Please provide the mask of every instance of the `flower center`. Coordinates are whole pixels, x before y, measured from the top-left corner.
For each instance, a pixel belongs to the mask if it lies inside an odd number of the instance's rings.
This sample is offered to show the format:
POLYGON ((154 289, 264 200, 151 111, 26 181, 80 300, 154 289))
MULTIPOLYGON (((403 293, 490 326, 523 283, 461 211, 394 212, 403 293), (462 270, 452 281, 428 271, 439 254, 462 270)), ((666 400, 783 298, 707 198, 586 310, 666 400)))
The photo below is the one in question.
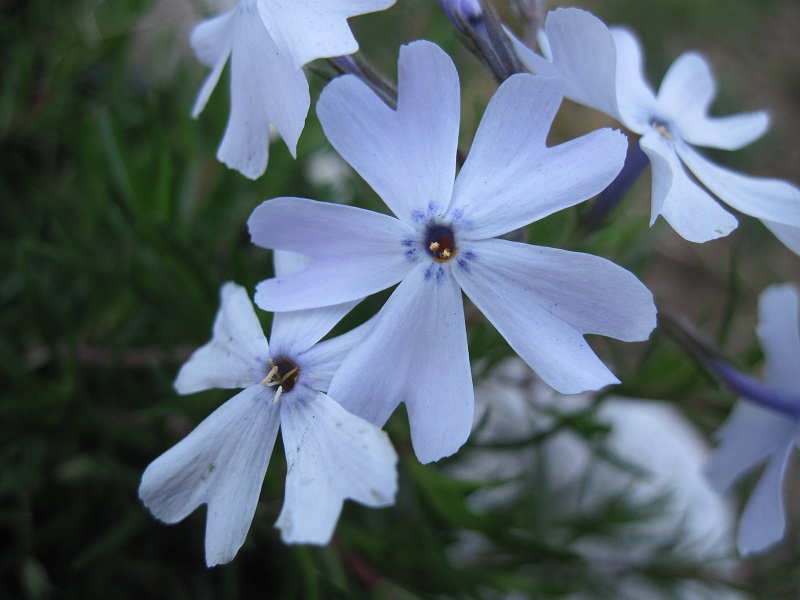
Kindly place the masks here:
POLYGON ((453 231, 449 226, 438 224, 432 224, 427 227, 424 238, 424 242, 429 253, 437 262, 445 262, 454 257, 457 252, 453 231))
POLYGON ((651 121, 651 126, 665 138, 671 140, 673 139, 673 134, 671 133, 669 124, 665 121, 656 118, 651 121))
POLYGON ((298 366, 288 358, 284 356, 274 360, 270 357, 269 362, 271 369, 261 383, 268 387, 277 387, 273 401, 277 403, 281 395, 291 391, 297 382, 300 374, 298 366))

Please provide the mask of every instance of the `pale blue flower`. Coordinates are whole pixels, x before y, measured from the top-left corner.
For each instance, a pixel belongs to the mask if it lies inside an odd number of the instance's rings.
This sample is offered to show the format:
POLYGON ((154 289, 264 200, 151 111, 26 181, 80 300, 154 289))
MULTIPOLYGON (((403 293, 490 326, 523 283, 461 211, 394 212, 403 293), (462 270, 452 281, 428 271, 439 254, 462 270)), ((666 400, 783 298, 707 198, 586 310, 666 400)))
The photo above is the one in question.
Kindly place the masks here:
POLYGON ((792 284, 783 284, 767 288, 760 297, 758 335, 765 357, 764 386, 732 384, 748 394, 740 399, 731 415, 718 433, 719 446, 710 457, 706 471, 713 484, 723 492, 744 475, 763 463, 764 470, 742 514, 737 541, 740 552, 744 555, 760 552, 781 540, 785 532, 785 522, 783 498, 783 482, 789 458, 795 445, 800 444, 800 294, 792 284))
POLYGON ((768 115, 762 111, 723 117, 709 117, 708 111, 716 93, 716 85, 707 61, 696 52, 686 52, 671 65, 656 95, 645 79, 641 45, 633 33, 625 28, 608 28, 590 13, 576 9, 559 9, 548 14, 545 26, 544 56, 538 55, 516 40, 515 45, 521 59, 534 73, 563 80, 566 97, 611 115, 642 138, 638 142, 652 164, 651 226, 660 214, 685 240, 703 242, 727 235, 737 226, 737 219, 717 203, 712 194, 736 210, 759 219, 793 252, 800 254, 800 189, 784 181, 744 176, 714 164, 695 150, 694 146, 733 150, 744 147, 763 135, 769 124, 768 115), (691 178, 683 166, 690 170, 702 186, 691 178))
POLYGON ((372 326, 338 370, 330 390, 347 409, 376 424, 383 424, 402 401, 407 405, 414 451, 423 463, 454 453, 469 436, 473 412, 473 393, 462 300, 462 289, 502 334, 516 352, 550 385, 567 394, 598 388, 618 381, 588 345, 583 334, 592 333, 628 340, 645 340, 656 323, 651 293, 631 273, 599 257, 501 240, 499 236, 594 196, 614 179, 624 162, 625 136, 607 129, 547 149, 547 132, 561 101, 560 83, 525 74, 515 75, 502 84, 487 107, 465 164, 455 179, 459 118, 459 80, 451 59, 435 45, 421 40, 400 49, 398 110, 391 110, 356 76, 341 76, 326 87, 318 105, 318 115, 330 142, 382 198, 397 218, 356 208, 296 198, 279 198, 262 203, 248 220, 253 241, 262 247, 291 250, 309 255, 313 262, 302 272, 261 282, 256 291, 256 303, 273 311, 295 310, 356 300, 399 283, 372 326))
MULTIPOLYGON (((253 518, 271 453, 280 427, 287 460, 287 473, 284 504, 276 525, 286 543, 324 544, 329 541, 346 497, 375 508, 392 504, 397 489, 396 454, 385 432, 347 411, 325 392, 340 361, 362 337, 363 327, 324 342, 318 342, 353 305, 274 315, 271 342, 266 340, 245 289, 228 282, 221 290, 222 304, 214 324, 212 341, 196 351, 179 372, 175 386, 181 394, 215 388, 245 388, 202 421, 192 433, 149 465, 142 477, 138 495, 156 518, 167 523, 179 522, 202 504, 208 504, 205 551, 208 566, 230 562, 243 544, 253 518)), ((275 272, 287 273, 287 263, 297 263, 297 258, 284 253, 275 272)))
POLYGON ((268 127, 273 124, 294 156, 310 103, 309 87, 302 69, 303 65, 315 59, 350 54, 359 49, 347 23, 347 18, 360 14, 386 9, 396 0, 240 0, 235 8, 198 24, 191 35, 191 45, 198 59, 212 70, 198 95, 192 114, 196 117, 202 112, 229 58, 231 62, 231 105, 229 121, 216 156, 220 161, 254 180, 264 173, 268 158, 268 127))

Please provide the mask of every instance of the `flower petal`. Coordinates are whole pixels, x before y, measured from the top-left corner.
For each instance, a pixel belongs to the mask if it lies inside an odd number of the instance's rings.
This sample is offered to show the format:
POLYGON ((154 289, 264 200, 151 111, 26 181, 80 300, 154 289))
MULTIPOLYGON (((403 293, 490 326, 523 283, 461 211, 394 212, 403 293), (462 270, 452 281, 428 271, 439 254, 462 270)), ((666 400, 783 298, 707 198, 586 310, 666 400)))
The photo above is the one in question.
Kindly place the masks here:
POLYGON ((150 464, 144 472, 138 495, 156 518, 167 523, 179 522, 203 503, 208 504, 205 552, 208 566, 229 562, 243 544, 253 518, 264 477, 279 427, 279 410, 263 393, 264 387, 259 384, 247 388, 216 410, 185 438, 150 464))
POLYGON ((629 341, 646 339, 655 325, 655 309, 650 292, 629 272, 599 257, 493 239, 472 243, 469 248, 475 258, 467 263, 468 267, 454 270, 455 277, 466 294, 493 324, 515 350, 548 385, 563 393, 574 393, 597 389, 618 381, 593 352, 583 337, 583 333, 600 333, 629 341))
POLYGON ((379 426, 385 423, 401 401, 406 403, 410 422, 412 443, 419 460, 425 464, 457 452, 469 436, 474 408, 474 401, 461 294, 446 266, 419 265, 401 283, 377 315, 368 333, 343 362, 332 381, 329 394, 348 410, 379 426))
POLYGON ((731 150, 738 149, 761 137, 768 127, 769 121, 768 115, 762 111, 719 118, 709 117, 707 113, 716 92, 716 85, 709 64, 702 56, 694 52, 686 52, 671 65, 661 85, 658 96, 658 101, 663 112, 671 117, 677 126, 682 139, 691 144, 731 150))
POLYGON ((657 105, 656 97, 646 79, 643 64, 643 54, 641 44, 635 34, 626 28, 612 26, 610 30, 614 39, 617 54, 616 69, 616 89, 619 117, 626 126, 637 133, 643 133, 649 127, 650 121, 655 113, 657 105))
POLYGON ((309 256, 297 252, 285 251, 279 251, 277 250, 273 252, 273 263, 276 276, 281 277, 302 271, 310 265, 312 261, 309 256))
POLYGON ((301 361, 308 377, 308 384, 312 389, 324 392, 328 391, 332 378, 344 359, 363 338, 372 324, 372 319, 344 334, 318 343, 298 355, 298 360, 301 361))
POLYGON ((783 483, 788 460, 793 447, 791 441, 775 453, 769 461, 744 510, 740 522, 737 542, 740 553, 744 556, 763 551, 783 538, 786 527, 783 498, 783 483))
POLYGON ((231 50, 231 46, 229 46, 226 53, 222 54, 205 80, 200 90, 193 106, 191 114, 193 118, 197 118, 204 109, 210 97, 218 82, 231 50))
POLYGON ((797 288, 791 284, 769 286, 759 297, 759 321, 757 332, 765 357, 765 379, 768 384, 788 393, 800 395, 800 379, 797 374, 800 370, 800 301, 797 288))
POLYGON ((389 506, 393 503, 397 488, 397 456, 386 433, 370 423, 349 413, 327 395, 319 393, 312 401, 285 398, 281 400, 282 433, 288 467, 284 505, 276 525, 281 530, 283 542, 292 543, 327 544, 331 537, 340 513, 344 499, 350 498, 368 506, 377 507, 389 506))
POLYGON ((800 189, 785 181, 773 179, 757 178, 739 174, 719 166, 702 156, 686 144, 680 144, 676 147, 681 158, 696 177, 713 193, 730 206, 743 213, 757 218, 800 228, 800 189))
POLYGON ((196 26, 191 35, 190 43, 198 59, 204 64, 213 68, 205 80, 197 97, 191 113, 193 118, 197 118, 204 109, 211 94, 215 88, 231 52, 233 41, 233 26, 235 22, 235 11, 229 11, 202 22, 196 26))
POLYGON ((207 67, 212 68, 218 63, 221 57, 229 53, 232 40, 236 10, 231 10, 202 21, 191 32, 190 45, 197 59, 207 67))
POLYGON ((287 311, 333 305, 360 299, 397 283, 413 267, 412 259, 405 256, 408 249, 403 240, 416 239, 416 233, 411 227, 392 217, 353 207, 296 198, 277 198, 263 203, 253 211, 248 223, 253 242, 262 247, 300 252, 312 257, 313 261, 309 267, 298 273, 266 280, 257 285, 255 300, 262 309, 273 311, 287 311))
POLYGON ((599 110, 614 117, 618 117, 615 86, 616 52, 613 38, 605 24, 589 12, 572 8, 560 8, 548 13, 545 24, 545 30, 551 61, 534 53, 521 42, 510 35, 513 44, 522 63, 536 74, 559 79, 564 85, 564 95, 571 100, 599 110))
POLYGON ((469 155, 456 181, 450 214, 461 213, 466 230, 459 233, 470 239, 481 239, 503 234, 594 196, 612 182, 623 166, 627 147, 626 136, 608 129, 600 130, 552 148, 546 148, 545 143, 549 127, 560 103, 560 85, 558 81, 521 74, 513 76, 503 83, 489 104, 479 127, 469 155))
POLYGON ((273 2, 260 2, 259 6, 265 25, 281 53, 291 58, 294 65, 299 68, 317 58, 340 56, 355 53, 358 49, 358 44, 351 31, 347 22, 347 18, 361 14, 383 10, 394 4, 395 0, 325 0, 325 2, 299 2, 293 1, 273 2))
POLYGON ((678 123, 681 133, 681 137, 690 144, 727 150, 737 150, 751 143, 762 136, 769 127, 769 114, 763 111, 758 111, 722 117, 710 117, 706 115, 699 115, 694 118, 688 113, 682 116, 678 123))
POLYGON ((302 69, 293 66, 288 58, 281 54, 268 34, 254 3, 242 2, 237 9, 231 58, 231 111, 226 131, 217 153, 218 159, 251 179, 257 179, 266 169, 268 154, 268 128, 271 121, 280 133, 291 153, 295 155, 297 142, 302 131, 310 103, 308 84, 302 69))
POLYGON ((187 394, 214 388, 243 388, 259 381, 266 374, 265 369, 269 357, 270 349, 247 292, 243 287, 229 282, 221 287, 221 305, 214 323, 212 340, 194 352, 190 358, 180 369, 174 385, 179 394, 187 394))
MULTIPOLYGON (((270 339, 274 355, 294 355, 311 348, 337 324, 359 301, 355 301, 321 308, 274 313, 270 339)), ((281 277, 302 271, 312 262, 310 257, 295 252, 285 251, 275 251, 273 255, 276 276, 281 277)))
POLYGON ((697 53, 690 51, 683 54, 673 62, 662 81, 657 97, 658 103, 665 113, 672 116, 679 124, 683 115, 687 115, 693 118, 705 115, 716 93, 716 85, 710 67, 705 59, 697 53))
POLYGON ((640 146, 650 160, 652 167, 652 201, 651 226, 660 213, 678 234, 689 241, 700 243, 728 235, 738 224, 736 218, 724 209, 687 175, 672 144, 668 143, 658 131, 649 131, 640 140, 640 146))
POLYGON ((763 219, 762 220, 763 224, 785 245, 793 252, 798 255, 800 255, 800 227, 795 227, 763 219))
POLYGON ((717 434, 720 444, 710 455, 705 468, 706 475, 713 486, 721 492, 726 491, 740 478, 766 459, 780 444, 789 443, 794 426, 793 421, 780 414, 740 399, 732 413, 717 434))
POLYGON ((395 112, 384 104, 367 85, 354 76, 348 75, 335 79, 323 91, 317 106, 317 112, 326 135, 336 150, 371 186, 398 218, 411 223, 413 211, 433 204, 444 212, 450 200, 455 172, 459 124, 460 100, 458 75, 450 58, 434 44, 422 40, 400 48, 398 107, 395 112))
MULTIPOLYGON (((592 255, 501 240, 484 240, 475 252, 477 263, 497 263, 506 276, 522 282, 535 282, 523 296, 535 297, 539 305, 558 318, 584 334, 597 334, 627 341, 644 341, 656 325, 656 310, 651 292, 630 272, 606 259, 592 255)), ((458 275, 460 280, 475 275, 458 275)))
POLYGON ((285 312, 275 312, 273 319, 271 336, 273 351, 278 354, 292 354, 306 350, 312 347, 323 337, 348 313, 359 303, 361 299, 332 306, 285 312))

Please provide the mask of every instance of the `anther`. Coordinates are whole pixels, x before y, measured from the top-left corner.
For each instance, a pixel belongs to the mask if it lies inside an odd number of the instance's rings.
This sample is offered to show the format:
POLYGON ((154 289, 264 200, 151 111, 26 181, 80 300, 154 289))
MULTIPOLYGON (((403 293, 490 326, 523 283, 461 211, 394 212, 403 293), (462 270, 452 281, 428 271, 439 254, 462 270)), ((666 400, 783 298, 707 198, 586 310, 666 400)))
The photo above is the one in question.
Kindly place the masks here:
POLYGON ((450 226, 439 224, 429 224, 426 229, 423 240, 427 247, 432 258, 438 262, 444 262, 455 256, 457 252, 454 233, 450 226))
POLYGON ((299 379, 299 367, 289 358, 283 356, 274 360, 270 357, 269 362, 271 369, 267 375, 262 381, 262 384, 271 387, 276 386, 279 388, 278 397, 282 393, 287 393, 291 391, 299 379))
POLYGON ((278 366, 273 364, 272 359, 268 359, 272 368, 267 375, 261 382, 264 385, 269 386, 277 384, 275 383, 273 378, 277 374, 279 370, 278 366))
POLYGON ((661 124, 655 126, 656 131, 657 131, 664 137, 670 140, 674 138, 665 125, 661 124))

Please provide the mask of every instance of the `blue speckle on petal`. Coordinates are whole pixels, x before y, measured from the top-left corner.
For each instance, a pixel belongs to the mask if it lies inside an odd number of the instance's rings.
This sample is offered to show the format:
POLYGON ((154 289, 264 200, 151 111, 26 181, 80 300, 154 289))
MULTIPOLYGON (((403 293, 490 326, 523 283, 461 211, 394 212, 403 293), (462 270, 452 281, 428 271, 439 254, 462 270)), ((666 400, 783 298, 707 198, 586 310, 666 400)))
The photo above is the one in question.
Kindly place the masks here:
POLYGON ((443 279, 445 274, 444 272, 444 268, 440 265, 436 273, 436 284, 440 283, 443 279))
POLYGON ((431 279, 434 267, 433 265, 429 265, 424 272, 424 279, 425 281, 429 281, 431 279))
POLYGON ((470 268, 468 262, 464 259, 460 258, 457 260, 457 264, 466 272, 470 272, 470 268))
POLYGON ((413 210, 411 214, 411 217, 414 222, 419 222, 423 220, 424 218, 424 214, 422 211, 418 210, 413 210))

